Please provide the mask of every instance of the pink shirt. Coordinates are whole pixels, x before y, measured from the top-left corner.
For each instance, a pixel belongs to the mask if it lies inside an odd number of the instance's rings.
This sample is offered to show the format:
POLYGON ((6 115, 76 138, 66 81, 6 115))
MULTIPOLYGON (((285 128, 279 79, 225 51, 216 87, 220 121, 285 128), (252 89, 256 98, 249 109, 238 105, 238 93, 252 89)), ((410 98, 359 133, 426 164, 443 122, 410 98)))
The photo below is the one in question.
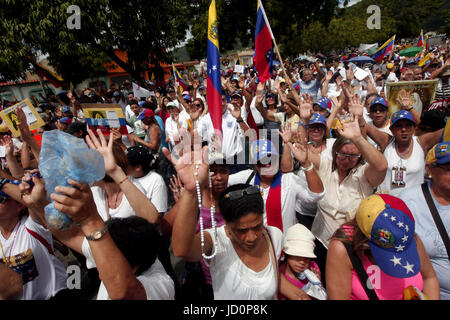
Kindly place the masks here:
MULTIPOLYGON (((423 290, 423 279, 420 272, 414 276, 407 278, 398 278, 392 277, 383 272, 377 265, 373 265, 367 256, 362 257, 363 266, 374 288, 379 300, 403 300, 403 291, 409 286, 414 286, 421 291, 423 290)), ((369 299, 359 279, 355 270, 352 270, 352 274, 351 295, 350 300, 369 300, 369 299)), ((344 226, 347 235, 351 238, 353 227, 348 226, 344 226)))
MULTIPOLYGON (((292 278, 287 274, 285 270, 287 261, 286 263, 283 263, 280 267, 280 271, 286 278, 289 281, 301 289, 308 283, 308 279, 302 280, 301 280, 297 278, 292 278)), ((319 274, 318 278, 320 279, 320 270, 318 266, 315 262, 311 260, 308 269, 312 271, 315 270, 319 270, 319 274)), ((285 300, 287 299, 284 295, 280 294, 279 293, 278 298, 281 300, 285 300)))
MULTIPOLYGON (((203 218, 203 228, 204 230, 212 228, 211 214, 210 209, 207 208, 203 205, 202 205, 199 218, 201 217, 203 218)), ((205 264, 204 260, 201 260, 200 262, 202 269, 204 273, 206 283, 211 285, 212 283, 209 267, 205 264)), ((220 213, 216 211, 214 218, 215 218, 216 226, 217 228, 221 227, 224 223, 224 221, 220 213)), ((200 219, 198 219, 197 225, 196 228, 196 233, 200 232, 200 219)))

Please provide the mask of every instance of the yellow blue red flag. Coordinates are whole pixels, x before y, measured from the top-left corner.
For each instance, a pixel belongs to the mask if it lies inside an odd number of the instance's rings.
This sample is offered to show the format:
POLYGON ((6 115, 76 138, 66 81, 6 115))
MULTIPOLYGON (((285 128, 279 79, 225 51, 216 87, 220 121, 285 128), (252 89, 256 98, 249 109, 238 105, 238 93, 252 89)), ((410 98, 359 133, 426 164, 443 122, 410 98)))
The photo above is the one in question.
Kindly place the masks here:
POLYGON ((392 37, 383 44, 372 56, 372 58, 376 60, 377 62, 381 62, 384 57, 389 53, 391 52, 394 46, 395 39, 395 35, 392 37))
POLYGON ((180 86, 180 95, 183 91, 187 91, 187 86, 183 79, 181 75, 174 65, 175 64, 172 64, 173 70, 174 81, 178 82, 180 86))
POLYGON ((212 0, 209 8, 207 49, 207 103, 213 126, 216 132, 222 130, 222 93, 220 69, 219 39, 218 34, 218 27, 216 11, 216 5, 215 0, 212 0))

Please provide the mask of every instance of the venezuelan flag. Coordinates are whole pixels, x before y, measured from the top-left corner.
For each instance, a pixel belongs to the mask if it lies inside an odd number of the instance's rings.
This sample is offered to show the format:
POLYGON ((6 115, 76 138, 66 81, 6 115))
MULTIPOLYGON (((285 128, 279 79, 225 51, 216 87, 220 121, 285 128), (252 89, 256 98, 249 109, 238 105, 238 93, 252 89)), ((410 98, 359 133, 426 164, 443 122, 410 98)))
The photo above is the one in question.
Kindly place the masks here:
POLYGON ((32 59, 30 59, 33 66, 36 72, 39 76, 41 78, 50 82, 55 88, 64 87, 66 84, 63 78, 58 75, 50 70, 49 68, 42 65, 36 61, 32 59))
POLYGON ((393 49, 395 40, 395 35, 388 40, 376 51, 372 57, 374 59, 378 62, 381 62, 384 57, 393 49))
POLYGON ((428 35, 426 36, 425 45, 426 51, 429 51, 430 47, 429 49, 429 36, 428 35))
POLYGON ((216 11, 216 5, 215 0, 212 0, 209 9, 207 41, 207 103, 212 122, 216 133, 221 132, 222 128, 222 93, 220 69, 219 39, 218 34, 218 27, 216 11))
POLYGON ((253 63, 259 75, 260 82, 264 82, 271 78, 273 59, 273 54, 274 48, 272 38, 273 40, 273 35, 264 10, 261 0, 258 0, 257 7, 257 19, 255 31, 255 51, 253 59, 253 63))
POLYGON ((419 39, 416 45, 416 47, 423 47, 424 45, 423 30, 421 30, 421 35, 420 33, 419 39))
POLYGON ((179 83, 180 87, 180 93, 184 92, 182 91, 187 91, 187 86, 178 70, 175 68, 174 64, 172 64, 173 68, 173 72, 174 80, 179 83))

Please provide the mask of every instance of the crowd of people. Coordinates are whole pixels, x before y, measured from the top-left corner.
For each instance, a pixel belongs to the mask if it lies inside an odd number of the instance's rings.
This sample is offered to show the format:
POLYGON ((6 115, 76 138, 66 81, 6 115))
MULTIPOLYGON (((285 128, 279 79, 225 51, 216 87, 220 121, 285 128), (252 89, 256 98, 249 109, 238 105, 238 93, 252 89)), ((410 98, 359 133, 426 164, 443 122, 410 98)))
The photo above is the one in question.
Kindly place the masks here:
POLYGON ((447 40, 445 45, 431 48, 429 61, 420 67, 417 60, 389 54, 382 61, 355 65, 347 60, 360 54, 356 49, 283 61, 283 68, 274 69, 271 80, 261 83, 253 66, 247 66, 243 74, 231 69, 222 72, 222 137, 216 134, 207 100, 206 72, 184 74, 185 89, 173 78, 161 84, 147 83, 148 97, 136 98, 130 81, 112 85, 108 91, 102 86, 43 96, 45 102, 35 106, 46 125, 31 131, 22 108, 15 109, 20 137, 15 137, 4 125, 0 140, 3 150, 0 190, 0 299, 121 299, 201 301, 221 300, 324 299, 355 300, 450 299, 450 246, 448 236, 450 229, 450 144, 445 133, 450 101, 450 52, 447 40), (71 179, 48 195, 39 168, 43 133, 57 129, 83 140, 89 148, 97 151, 104 157, 105 177, 91 186, 71 179), (108 135, 88 127, 82 107, 84 103, 118 104, 126 119, 127 135, 112 127, 108 135), (424 105, 416 92, 402 92, 398 97, 399 110, 393 113, 385 96, 388 82, 429 80, 438 79, 434 100, 424 105), (86 273, 94 294, 81 295, 67 284, 66 266, 59 256, 72 253, 86 273), (57 230, 48 226, 45 207, 51 202, 74 222, 69 230, 57 230), (367 73, 363 79, 356 77, 356 66, 367 73), (174 261, 183 261, 181 272, 174 261))

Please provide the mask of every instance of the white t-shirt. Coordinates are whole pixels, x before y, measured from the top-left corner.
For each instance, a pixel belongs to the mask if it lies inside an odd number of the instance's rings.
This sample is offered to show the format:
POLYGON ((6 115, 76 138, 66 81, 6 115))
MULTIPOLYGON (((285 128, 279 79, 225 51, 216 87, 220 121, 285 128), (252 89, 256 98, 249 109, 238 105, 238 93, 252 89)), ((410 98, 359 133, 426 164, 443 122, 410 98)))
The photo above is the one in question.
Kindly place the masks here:
MULTIPOLYGON (((243 150, 243 144, 240 138, 240 125, 227 109, 222 116, 222 134, 223 132, 222 151, 223 155, 227 158, 230 158, 239 153, 243 150)), ((214 133, 214 129, 210 114, 209 113, 200 120, 197 130, 200 136, 209 143, 211 143, 211 138, 214 133)))
MULTIPOLYGON (((175 289, 173 281, 166 272, 160 261, 156 259, 152 266, 139 276, 137 278, 143 286, 146 292, 147 300, 174 300, 175 296, 175 289)), ((85 238, 83 242, 83 253, 87 260, 87 264, 92 268, 96 267, 95 261, 88 242, 85 238)), ((102 280, 97 296, 97 300, 110 300, 110 299, 106 288, 102 280)))
MULTIPOLYGON (((276 293, 277 278, 273 269, 272 256, 266 267, 261 272, 256 272, 247 267, 239 257, 225 231, 225 225, 217 229, 217 243, 210 228, 205 231, 210 233, 213 243, 216 247, 217 253, 214 258, 205 262, 210 267, 210 270, 215 300, 272 300, 276 293)), ((272 242, 277 263, 280 258, 283 242, 283 234, 277 227, 266 227, 272 242)), ((261 241, 266 241, 264 237, 261 241)))
POLYGON ((172 117, 167 118, 165 123, 166 135, 169 139, 172 144, 173 146, 174 144, 174 135, 179 133, 178 132, 178 125, 186 129, 188 128, 188 124, 187 119, 184 118, 179 116, 178 121, 178 122, 172 119, 172 117))
POLYGON ((134 113, 131 109, 131 106, 128 104, 125 108, 125 113, 126 121, 129 122, 131 117, 135 114, 134 113))
MULTIPOLYGON (((317 203, 325 194, 325 190, 321 193, 313 193, 308 187, 305 175, 303 171, 300 171, 297 175, 293 173, 286 173, 282 175, 281 182, 281 203, 283 228, 284 232, 291 226, 297 223, 296 214, 296 203, 299 201, 307 203, 317 203)), ((229 176, 228 182, 228 186, 234 185, 240 183, 246 183, 253 170, 248 169, 236 173, 229 176)), ((271 187, 267 188, 262 188, 263 194, 263 198, 265 205, 271 187)), ((264 225, 267 226, 267 221, 266 208, 264 204, 264 225)), ((254 176, 248 184, 254 185, 254 176)))
POLYGON ((152 203, 154 205, 158 212, 163 213, 167 212, 168 206, 167 201, 168 195, 168 191, 165 183, 161 175, 151 170, 146 176, 139 178, 134 179, 136 185, 139 184, 141 185, 145 192, 144 192, 147 197, 152 203))
MULTIPOLYGON (((91 189, 96 206, 99 214, 105 222, 107 220, 110 218, 124 218, 131 216, 135 216, 136 214, 127 199, 125 195, 122 196, 122 200, 119 206, 115 209, 111 209, 107 206, 106 199, 106 191, 99 187, 93 186, 91 189), (108 215, 109 212, 110 217, 108 215)), ((146 192, 140 183, 136 183, 136 180, 131 177, 128 177, 136 186, 140 191, 146 194, 146 192)))
MULTIPOLYGON (((14 229, 10 237, 6 240, 0 232, 0 239, 5 253, 12 264, 12 268, 22 276, 23 284, 23 291, 20 300, 48 300, 61 290, 66 288, 67 274, 64 266, 55 255, 50 254, 47 248, 27 230, 27 228, 41 237, 53 248, 53 241, 51 232, 36 222, 29 216, 25 216, 19 222, 14 229)), ((3 259, 3 254, 0 250, 0 258, 3 259)))

